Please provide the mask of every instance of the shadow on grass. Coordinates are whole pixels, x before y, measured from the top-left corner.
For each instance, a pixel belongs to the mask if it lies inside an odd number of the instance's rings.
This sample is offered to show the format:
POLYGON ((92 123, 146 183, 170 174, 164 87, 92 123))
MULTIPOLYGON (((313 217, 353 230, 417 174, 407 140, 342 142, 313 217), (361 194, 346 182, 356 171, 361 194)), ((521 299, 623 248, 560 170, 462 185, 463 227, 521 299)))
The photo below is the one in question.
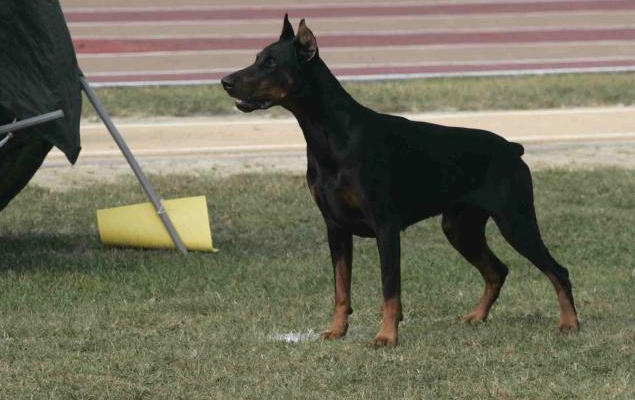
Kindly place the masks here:
POLYGON ((57 232, 53 233, 37 233, 27 234, 23 233, 16 235, 9 234, 0 236, 0 241, 3 254, 22 254, 26 251, 33 251, 37 252, 52 251, 65 253, 82 251, 99 248, 100 244, 96 241, 93 235, 81 234, 64 234, 57 232))
POLYGON ((103 249, 101 245, 93 235, 87 234, 42 233, 33 233, 7 234, 0 236, 0 272, 11 270, 30 270, 55 268, 62 270, 76 269, 87 264, 86 262, 94 258, 97 250, 103 249))

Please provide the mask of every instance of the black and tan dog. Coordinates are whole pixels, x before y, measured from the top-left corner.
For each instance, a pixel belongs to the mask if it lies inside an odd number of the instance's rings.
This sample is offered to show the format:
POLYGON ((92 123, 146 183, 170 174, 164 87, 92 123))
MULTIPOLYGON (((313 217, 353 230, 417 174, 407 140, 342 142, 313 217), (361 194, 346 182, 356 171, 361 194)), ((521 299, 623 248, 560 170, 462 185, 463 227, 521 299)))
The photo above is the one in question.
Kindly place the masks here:
POLYGON ((302 19, 296 35, 285 15, 283 30, 278 41, 264 48, 251 66, 223 78, 222 83, 227 92, 237 100, 236 107, 245 112, 281 105, 295 115, 306 139, 308 163, 307 178, 311 193, 325 220, 334 271, 335 289, 335 306, 333 320, 323 338, 336 339, 345 335, 352 310, 350 293, 352 256, 352 235, 376 238, 380 257, 383 292, 383 318, 380 329, 373 342, 374 346, 395 346, 398 340, 398 324, 402 317, 400 281, 400 231, 425 218, 442 214, 442 228, 449 241, 481 274, 485 282, 484 293, 474 311, 463 317, 466 322, 485 320, 504 283, 508 270, 487 246, 484 229, 489 216, 493 218, 506 240, 520 253, 544 272, 554 285, 561 311, 560 330, 577 330, 579 325, 567 271, 553 259, 541 239, 533 204, 533 192, 530 171, 521 158, 523 147, 488 131, 436 125, 375 112, 357 103, 342 87, 319 56, 316 39, 302 19))

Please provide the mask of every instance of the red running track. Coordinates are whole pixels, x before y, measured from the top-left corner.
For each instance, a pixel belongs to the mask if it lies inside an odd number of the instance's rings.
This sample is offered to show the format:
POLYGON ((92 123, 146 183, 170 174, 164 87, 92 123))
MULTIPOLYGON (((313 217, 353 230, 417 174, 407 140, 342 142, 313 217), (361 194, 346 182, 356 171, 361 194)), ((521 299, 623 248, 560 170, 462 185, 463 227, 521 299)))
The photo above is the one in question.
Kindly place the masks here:
MULTIPOLYGON (((480 43, 486 44, 595 41, 626 41, 635 40, 635 27, 624 29, 581 29, 559 30, 521 31, 487 32, 435 33, 385 34, 361 35, 357 34, 335 35, 317 35, 320 47, 365 47, 388 46, 473 44, 480 43)), ((73 40, 77 53, 125 53, 171 51, 259 49, 276 40, 273 36, 271 39, 261 38, 234 38, 150 39, 80 39, 73 40)))
POLYGON ((262 7, 205 9, 177 10, 100 11, 96 12, 72 11, 65 13, 68 22, 94 22, 151 21, 182 21, 221 20, 280 19, 287 11, 291 17, 306 18, 326 17, 331 18, 387 16, 487 14, 539 12, 610 10, 630 10, 635 9, 635 0, 596 0, 590 1, 517 2, 509 3, 452 4, 441 5, 353 6, 322 6, 314 8, 291 6, 283 8, 262 7))
POLYGON ((549 0, 534 2, 524 1, 436 4, 342 5, 268 6, 184 7, 132 9, 68 10, 65 14, 69 22, 81 25, 84 33, 94 24, 97 32, 104 32, 104 27, 124 23, 134 28, 137 38, 125 39, 76 37, 74 43, 81 63, 88 60, 98 73, 92 73, 91 68, 83 68, 94 83, 113 86, 128 84, 192 83, 216 81, 228 72, 229 57, 236 61, 231 64, 241 66, 247 62, 243 56, 248 52, 257 51, 277 38, 277 30, 268 39, 259 34, 230 37, 217 36, 171 37, 153 38, 151 34, 143 38, 144 27, 156 22, 181 25, 203 20, 212 25, 229 23, 240 29, 240 25, 265 20, 279 20, 287 11, 294 17, 320 18, 332 20, 341 25, 337 30, 346 31, 347 18, 384 18, 399 27, 398 17, 446 16, 450 28, 455 18, 457 27, 468 15, 495 19, 499 16, 522 19, 525 12, 557 16, 561 28, 533 26, 509 30, 434 31, 425 32, 415 31, 340 34, 325 32, 315 32, 324 55, 331 48, 346 48, 350 55, 348 63, 354 62, 356 47, 378 53, 372 64, 355 67, 333 64, 332 69, 341 78, 431 76, 456 75, 600 71, 620 71, 635 70, 635 21, 629 23, 622 17, 615 25, 608 22, 592 28, 567 26, 568 14, 586 15, 600 15, 610 20, 610 16, 635 12, 635 0, 549 0), (410 46, 435 46, 444 48, 446 56, 442 60, 409 58, 402 66, 394 66, 381 48, 401 49, 410 46), (464 44, 479 51, 482 56, 468 63, 461 62, 461 56, 454 60, 447 57, 448 52, 460 53, 464 44), (501 47, 509 48, 517 43, 526 45, 527 50, 512 63, 500 56, 501 47), (225 61, 220 69, 211 62, 209 71, 200 68, 202 59, 214 59, 220 53, 225 61), (595 59, 579 51, 588 42, 602 58, 595 59), (186 51, 190 60, 199 59, 191 66, 185 62, 173 63, 186 51), (532 44, 546 44, 551 49, 546 56, 532 44), (140 66, 121 66, 121 62, 136 63, 140 66), (148 58, 159 61, 156 67, 148 63, 148 58), (126 73, 134 69, 147 71, 143 73, 126 73), (122 61, 120 55, 135 55, 122 61), (575 43, 578 52, 568 50, 575 43))

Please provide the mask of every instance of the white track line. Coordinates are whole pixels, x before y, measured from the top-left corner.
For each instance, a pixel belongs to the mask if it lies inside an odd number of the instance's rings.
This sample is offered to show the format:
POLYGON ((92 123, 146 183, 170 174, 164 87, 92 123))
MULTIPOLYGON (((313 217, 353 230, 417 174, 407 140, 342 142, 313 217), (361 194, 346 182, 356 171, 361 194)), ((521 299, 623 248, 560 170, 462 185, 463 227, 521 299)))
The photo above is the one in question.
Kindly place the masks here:
MULTIPOLYGON (((280 22, 280 18, 264 18, 255 20, 240 20, 236 19, 228 20, 178 20, 156 21, 103 21, 81 22, 69 22, 68 27, 95 27, 115 25, 132 26, 136 25, 143 26, 189 26, 198 24, 203 25, 218 25, 222 26, 231 25, 239 26, 248 23, 274 24, 278 25, 280 22)), ((419 20, 423 23, 429 20, 440 21, 460 21, 465 20, 491 18, 491 15, 477 14, 463 14, 461 15, 413 15, 379 16, 358 17, 350 16, 333 19, 326 17, 311 17, 309 20, 323 22, 329 21, 344 24, 351 22, 362 22, 372 19, 390 19, 390 21, 406 21, 419 20)), ((509 13, 497 15, 497 19, 517 19, 520 17, 527 18, 525 17, 539 18, 546 17, 550 18, 585 17, 611 17, 616 15, 623 16, 635 14, 635 10, 620 10, 616 11, 604 10, 582 10, 578 11, 565 11, 522 13, 509 13)))
MULTIPOLYGON (((280 22, 282 16, 277 18, 241 19, 209 20, 179 20, 157 21, 129 21, 125 20, 119 21, 72 22, 67 23, 69 27, 111 26, 112 25, 142 26, 146 25, 159 26, 200 24, 233 25, 248 24, 256 22, 280 22)), ((529 12, 496 14, 497 17, 524 16, 540 17, 543 16, 565 17, 571 15, 581 16, 602 14, 603 15, 613 15, 617 13, 621 15, 628 13, 635 13, 633 10, 581 10, 579 11, 545 12, 529 12)), ((394 21, 420 19, 445 20, 451 20, 477 18, 492 17, 492 14, 484 13, 476 14, 436 15, 424 15, 418 14, 414 15, 384 16, 384 18, 389 18, 394 21)), ((363 21, 375 18, 381 18, 383 16, 360 16, 356 17, 351 16, 341 17, 310 17, 309 25, 311 21, 339 21, 343 22, 363 21)))
MULTIPOLYGON (((340 36, 354 34, 354 35, 377 36, 393 36, 410 34, 414 35, 432 33, 476 33, 485 32, 489 33, 494 32, 532 32, 546 30, 584 30, 588 31, 614 29, 630 29, 635 27, 635 19, 632 24, 603 25, 591 26, 580 26, 572 25, 561 28, 540 26, 505 27, 455 28, 434 28, 390 30, 366 30, 344 31, 331 30, 320 34, 320 37, 340 36)), ((179 39, 225 39, 266 38, 275 39, 275 36, 270 33, 251 33, 223 34, 220 33, 216 34, 171 34, 149 35, 134 35, 126 34, 120 35, 114 34, 110 35, 77 35, 72 38, 75 40, 156 40, 179 39)))
MULTIPOLYGON (((488 48, 507 47, 513 46, 517 48, 524 47, 537 47, 586 46, 601 46, 632 45, 631 42, 624 40, 604 40, 600 41, 559 41, 528 43, 475 43, 453 44, 415 45, 404 45, 396 46, 392 45, 380 46, 368 46, 360 47, 350 46, 334 47, 324 46, 319 48, 324 52, 334 53, 335 52, 346 53, 373 50, 373 51, 390 50, 406 50, 451 49, 455 50, 460 49, 488 48)), ((88 59, 111 58, 127 57, 131 58, 144 57, 169 56, 181 57, 185 55, 205 55, 228 54, 253 54, 254 50, 259 52, 260 48, 255 48, 251 49, 235 49, 201 50, 165 51, 152 51, 140 53, 127 52, 119 53, 77 53, 78 59, 88 59)))

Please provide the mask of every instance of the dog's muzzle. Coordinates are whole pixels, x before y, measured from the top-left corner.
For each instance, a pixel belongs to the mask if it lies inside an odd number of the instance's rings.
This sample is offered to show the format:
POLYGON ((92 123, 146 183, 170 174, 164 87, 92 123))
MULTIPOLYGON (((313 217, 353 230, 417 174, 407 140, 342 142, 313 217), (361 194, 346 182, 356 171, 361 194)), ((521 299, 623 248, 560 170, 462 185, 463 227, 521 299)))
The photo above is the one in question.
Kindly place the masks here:
POLYGON ((252 99, 246 100, 240 99, 234 91, 235 87, 235 79, 232 73, 232 75, 225 76, 225 77, 221 79, 221 84, 228 94, 236 99, 235 105, 240 111, 245 112, 250 112, 261 109, 266 109, 272 106, 273 102, 270 100, 263 99, 261 100, 252 99))

